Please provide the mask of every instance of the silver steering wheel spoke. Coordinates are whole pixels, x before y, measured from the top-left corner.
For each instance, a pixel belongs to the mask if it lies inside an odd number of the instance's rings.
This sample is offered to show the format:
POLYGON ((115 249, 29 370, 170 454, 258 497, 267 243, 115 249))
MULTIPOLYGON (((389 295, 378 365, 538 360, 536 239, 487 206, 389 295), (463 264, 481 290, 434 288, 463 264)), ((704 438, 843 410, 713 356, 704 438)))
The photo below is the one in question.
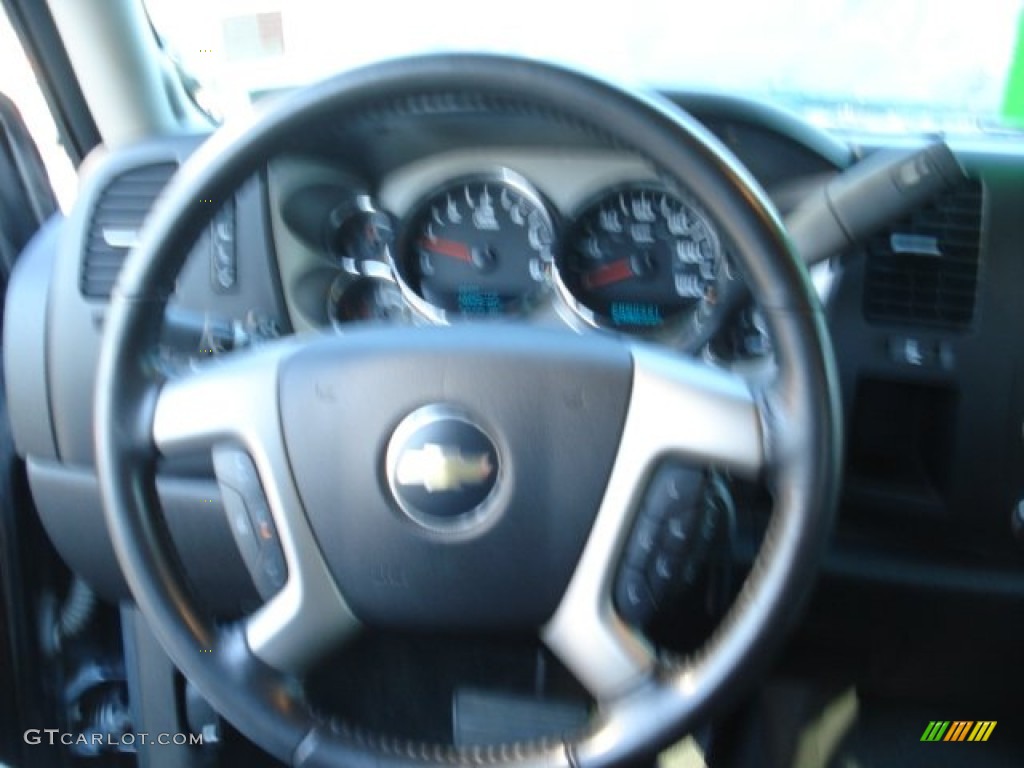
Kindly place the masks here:
POLYGON ((217 444, 230 443, 241 447, 253 462, 280 541, 288 574, 283 587, 245 621, 245 634, 251 651, 265 663, 282 671, 298 674, 353 633, 359 625, 338 589, 311 530, 290 470, 280 419, 278 377, 281 364, 299 345, 293 342, 281 342, 210 363, 194 373, 164 383, 158 394, 154 410, 152 435, 155 446, 164 456, 212 449, 217 444))
POLYGON ((550 621, 542 629, 542 639, 601 704, 614 701, 654 677, 657 655, 640 633, 625 623, 616 613, 612 598, 614 579, 627 537, 649 477, 659 461, 672 456, 694 464, 714 467, 742 477, 755 477, 767 465, 762 411, 754 392, 742 377, 637 344, 633 350, 633 386, 619 447, 600 508, 579 562, 561 602, 550 621))

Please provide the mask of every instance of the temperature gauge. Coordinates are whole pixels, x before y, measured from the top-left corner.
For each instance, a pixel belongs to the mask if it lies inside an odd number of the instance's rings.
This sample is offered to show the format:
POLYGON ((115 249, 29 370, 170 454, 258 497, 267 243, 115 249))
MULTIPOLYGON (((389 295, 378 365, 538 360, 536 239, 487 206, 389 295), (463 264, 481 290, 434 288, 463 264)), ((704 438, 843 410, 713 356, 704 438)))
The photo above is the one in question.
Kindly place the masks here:
POLYGON ((361 278, 354 281, 343 275, 334 281, 329 292, 327 304, 327 313, 333 327, 339 330, 352 323, 377 321, 407 323, 411 321, 412 314, 399 288, 392 282, 374 278, 361 278))

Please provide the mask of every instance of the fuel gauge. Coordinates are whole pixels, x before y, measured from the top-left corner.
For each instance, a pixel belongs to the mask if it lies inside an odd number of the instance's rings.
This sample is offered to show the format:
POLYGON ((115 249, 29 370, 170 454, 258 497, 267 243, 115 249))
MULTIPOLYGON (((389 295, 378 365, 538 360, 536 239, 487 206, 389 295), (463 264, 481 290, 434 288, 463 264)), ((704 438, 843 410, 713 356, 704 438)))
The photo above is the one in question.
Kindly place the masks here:
POLYGON ((360 278, 353 281, 348 275, 340 275, 333 283, 328 295, 327 306, 327 315, 333 327, 338 331, 353 323, 364 322, 372 322, 411 323, 412 314, 400 290, 393 282, 376 278, 360 278))

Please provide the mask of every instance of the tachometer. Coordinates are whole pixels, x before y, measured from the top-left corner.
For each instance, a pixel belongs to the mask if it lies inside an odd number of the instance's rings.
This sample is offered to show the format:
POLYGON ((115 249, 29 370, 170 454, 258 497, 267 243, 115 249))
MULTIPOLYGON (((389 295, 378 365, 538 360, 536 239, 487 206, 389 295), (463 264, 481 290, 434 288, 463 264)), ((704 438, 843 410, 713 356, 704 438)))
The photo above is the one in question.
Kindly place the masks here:
POLYGON ((633 185, 604 194, 578 214, 558 260, 559 278, 575 310, 591 324, 631 331, 655 330, 697 308, 703 302, 713 300, 716 280, 722 259, 720 241, 708 217, 695 202, 652 185, 633 185))
POLYGON ((545 288, 550 268, 554 230, 552 219, 539 195, 522 180, 508 171, 497 175, 464 179, 447 184, 419 205, 406 228, 395 266, 400 282, 421 302, 414 302, 427 314, 442 320, 455 316, 480 317, 519 313, 529 308, 545 288))

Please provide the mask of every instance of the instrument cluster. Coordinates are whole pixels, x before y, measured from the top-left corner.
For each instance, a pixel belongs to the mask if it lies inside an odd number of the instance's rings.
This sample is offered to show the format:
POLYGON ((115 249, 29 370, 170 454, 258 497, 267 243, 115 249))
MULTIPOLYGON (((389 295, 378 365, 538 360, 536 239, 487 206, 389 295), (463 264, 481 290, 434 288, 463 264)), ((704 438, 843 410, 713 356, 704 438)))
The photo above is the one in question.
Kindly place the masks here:
POLYGON ((560 210, 523 176, 506 169, 451 178, 419 197, 399 219, 366 195, 332 213, 327 248, 342 271, 329 292, 327 314, 337 329, 357 320, 382 320, 437 324, 528 317, 551 310, 576 329, 599 328, 669 340, 682 338, 712 312, 726 282, 733 280, 726 249, 715 223, 692 195, 669 189, 655 181, 639 180, 605 187, 572 210, 560 210))

